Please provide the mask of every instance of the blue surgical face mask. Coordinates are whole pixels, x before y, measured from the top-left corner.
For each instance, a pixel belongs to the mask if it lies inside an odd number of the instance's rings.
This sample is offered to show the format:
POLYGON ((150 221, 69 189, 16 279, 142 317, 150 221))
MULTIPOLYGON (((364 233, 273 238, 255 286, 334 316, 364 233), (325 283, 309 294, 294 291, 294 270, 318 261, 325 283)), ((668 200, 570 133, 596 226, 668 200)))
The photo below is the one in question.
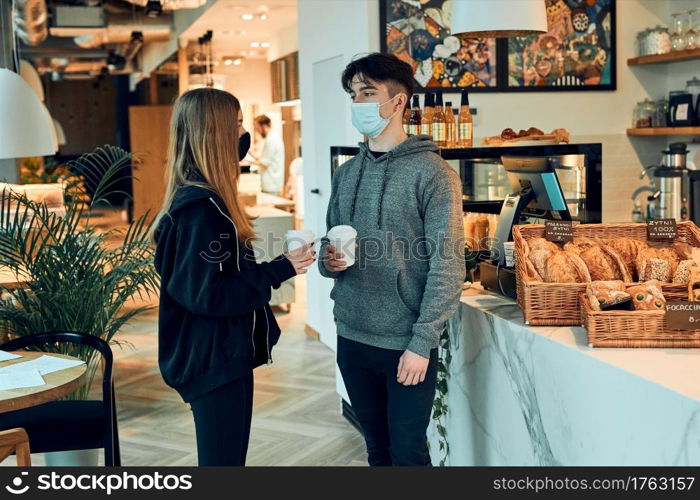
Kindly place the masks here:
POLYGON ((382 133, 389 123, 399 110, 388 118, 383 118, 380 113, 380 107, 389 102, 393 101, 398 95, 383 103, 351 103, 352 122, 359 133, 374 139, 382 133))

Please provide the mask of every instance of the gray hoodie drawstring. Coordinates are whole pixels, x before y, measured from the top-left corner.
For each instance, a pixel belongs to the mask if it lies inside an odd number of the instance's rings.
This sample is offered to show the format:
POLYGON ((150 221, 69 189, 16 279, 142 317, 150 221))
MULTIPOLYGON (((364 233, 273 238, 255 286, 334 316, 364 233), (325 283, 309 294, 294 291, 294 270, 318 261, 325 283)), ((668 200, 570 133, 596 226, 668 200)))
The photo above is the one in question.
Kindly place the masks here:
POLYGON ((378 205, 378 210, 377 223, 378 229, 381 229, 382 216, 382 212, 383 198, 385 193, 388 176, 389 162, 391 158, 393 152, 389 152, 387 155, 385 160, 382 184, 378 205))
MULTIPOLYGON (((388 172, 390 160, 394 153, 390 151, 386 155, 384 162, 384 168, 382 184, 377 211, 377 225, 380 230, 381 228, 383 199, 388 179, 388 172)), ((351 205, 350 221, 354 220, 357 196, 358 196, 360 184, 364 173, 367 156, 367 151, 362 157, 359 175, 358 176, 354 190, 354 193, 351 205)))
POLYGON ((358 194, 361 181, 364 173, 366 156, 367 156, 367 152, 364 152, 361 162, 359 175, 354 189, 354 194, 352 200, 351 206, 350 221, 354 220, 355 209, 356 207, 356 202, 358 194))

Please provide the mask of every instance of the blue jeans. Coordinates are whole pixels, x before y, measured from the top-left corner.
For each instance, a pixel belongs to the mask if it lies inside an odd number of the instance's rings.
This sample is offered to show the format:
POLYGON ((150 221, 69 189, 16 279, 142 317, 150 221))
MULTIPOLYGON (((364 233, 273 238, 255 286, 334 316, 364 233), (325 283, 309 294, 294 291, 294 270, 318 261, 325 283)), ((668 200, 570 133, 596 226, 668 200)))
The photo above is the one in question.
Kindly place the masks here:
POLYGON ((425 381, 413 386, 404 386, 397 381, 397 369, 400 358, 404 351, 384 349, 338 337, 337 360, 354 411, 363 431, 367 447, 369 466, 431 466, 431 461, 427 444, 426 430, 429 424, 436 387, 437 369, 437 348, 431 351, 425 381))

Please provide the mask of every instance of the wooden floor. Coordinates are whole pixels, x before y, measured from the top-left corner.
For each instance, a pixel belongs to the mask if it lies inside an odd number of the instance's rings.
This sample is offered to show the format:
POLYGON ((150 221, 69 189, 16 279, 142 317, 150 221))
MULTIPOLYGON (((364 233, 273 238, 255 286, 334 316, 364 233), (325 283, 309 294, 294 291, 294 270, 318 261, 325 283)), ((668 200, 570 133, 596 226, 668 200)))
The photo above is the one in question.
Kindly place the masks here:
MULTIPOLYGON (((273 353, 274 364, 256 369, 254 411, 248 465, 301 466, 331 466, 366 465, 366 455, 363 438, 340 414, 339 396, 335 392, 334 353, 324 345, 304 333, 306 313, 305 295, 305 280, 297 278, 297 302, 290 313, 275 311, 283 334, 273 353)), ((133 343, 133 350, 115 348, 115 377, 122 461, 125 466, 184 466, 197 464, 193 421, 189 406, 181 401, 179 395, 164 384, 157 366, 157 310, 153 310, 123 329, 117 338, 133 343)), ((31 456, 34 465, 43 465, 43 455, 37 454, 31 456)), ((2 465, 14 465, 14 457, 9 457, 2 465)))

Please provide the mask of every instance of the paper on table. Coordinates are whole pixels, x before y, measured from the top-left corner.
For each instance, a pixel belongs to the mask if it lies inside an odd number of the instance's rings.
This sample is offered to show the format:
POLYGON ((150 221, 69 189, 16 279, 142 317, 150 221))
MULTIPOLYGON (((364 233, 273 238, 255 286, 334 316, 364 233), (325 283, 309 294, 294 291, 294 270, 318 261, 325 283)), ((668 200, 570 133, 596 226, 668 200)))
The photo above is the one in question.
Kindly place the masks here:
POLYGON ((19 358, 22 357, 19 355, 4 351, 0 350, 0 362, 6 361, 19 358))
POLYGON ((78 360, 73 360, 44 355, 33 360, 16 363, 5 367, 0 368, 0 375, 4 375, 7 373, 15 373, 33 369, 38 370, 41 375, 44 375, 83 364, 84 364, 84 361, 78 360))
POLYGON ((9 373, 0 373, 0 391, 12 390, 15 389, 32 387, 45 385, 46 384, 41 374, 35 369, 28 370, 20 371, 9 373))

